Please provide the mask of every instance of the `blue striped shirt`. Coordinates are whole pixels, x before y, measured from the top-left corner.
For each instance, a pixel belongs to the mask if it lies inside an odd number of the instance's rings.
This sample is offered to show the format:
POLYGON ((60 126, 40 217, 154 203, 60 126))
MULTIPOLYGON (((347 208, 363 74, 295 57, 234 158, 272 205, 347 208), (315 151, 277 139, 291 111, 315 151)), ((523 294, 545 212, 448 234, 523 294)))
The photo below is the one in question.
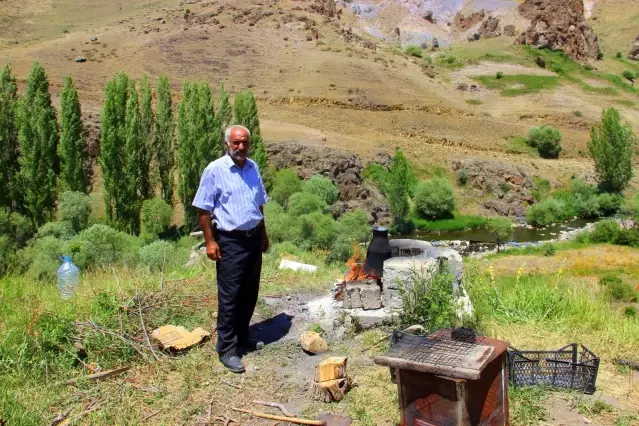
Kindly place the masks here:
POLYGON ((269 200, 258 167, 255 162, 247 158, 243 168, 239 168, 228 154, 208 164, 202 175, 199 187, 192 205, 200 209, 211 212, 218 229, 225 231, 242 230, 249 230, 255 228, 263 218, 260 208, 269 200))

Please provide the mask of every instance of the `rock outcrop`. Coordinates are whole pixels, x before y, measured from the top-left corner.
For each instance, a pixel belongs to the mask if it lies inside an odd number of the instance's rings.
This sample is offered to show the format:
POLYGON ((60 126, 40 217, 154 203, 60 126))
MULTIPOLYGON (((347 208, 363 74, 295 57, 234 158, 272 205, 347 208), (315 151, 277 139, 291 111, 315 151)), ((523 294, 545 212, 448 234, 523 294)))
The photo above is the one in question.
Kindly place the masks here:
POLYGON ((459 175, 463 173, 467 185, 479 191, 481 196, 488 195, 492 197, 484 202, 484 207, 493 213, 503 216, 523 217, 528 206, 534 203, 534 199, 532 195, 535 185, 525 171, 518 167, 496 161, 472 160, 462 161, 458 160, 453 163, 452 167, 459 175))
POLYGON ((479 35, 484 38, 492 38, 499 37, 501 34, 500 23, 500 19, 496 17, 489 16, 485 21, 484 20, 478 30, 479 35))
POLYGON ((461 12, 456 14, 454 20, 454 24, 459 31, 464 32, 468 30, 474 26, 478 24, 483 21, 486 15, 484 10, 480 10, 482 11, 475 12, 465 17, 461 12))
POLYGON ((631 59, 639 61, 639 35, 638 35, 628 55, 629 59, 631 59))
POLYGON ((526 44, 536 48, 548 48, 554 50, 561 50, 574 59, 582 61, 590 59, 598 59, 600 52, 598 37, 586 22, 584 16, 584 8, 582 0, 527 0, 518 6, 519 14, 532 21, 530 27, 516 39, 519 44, 526 44))
POLYGON ((278 169, 287 168, 292 168, 301 179, 309 179, 314 175, 322 175, 332 180, 339 189, 339 200, 333 207, 333 214, 337 216, 356 209, 362 209, 369 213, 371 221, 381 224, 389 222, 390 217, 385 199, 374 186, 363 181, 362 173, 363 166, 360 160, 355 154, 322 146, 307 146, 294 141, 266 145, 269 162, 278 169))
POLYGON ((516 29, 514 25, 506 25, 504 28, 504 35, 508 36, 509 37, 515 37, 516 35, 516 29))

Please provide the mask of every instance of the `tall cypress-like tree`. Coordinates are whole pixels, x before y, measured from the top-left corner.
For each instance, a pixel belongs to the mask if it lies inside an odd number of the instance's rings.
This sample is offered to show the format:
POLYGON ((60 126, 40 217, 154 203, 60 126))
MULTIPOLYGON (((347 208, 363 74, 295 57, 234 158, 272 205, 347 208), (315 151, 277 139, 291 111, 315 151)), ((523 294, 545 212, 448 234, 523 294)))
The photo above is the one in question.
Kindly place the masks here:
POLYGON ((212 161, 220 157, 221 151, 218 141, 220 140, 220 126, 214 114, 214 106, 211 91, 207 82, 202 82, 198 88, 198 107, 196 121, 198 124, 198 149, 200 161, 199 167, 200 172, 212 161))
POLYGON ((251 157, 262 171, 266 170, 267 162, 267 157, 264 144, 261 135, 258 111, 255 98, 252 92, 238 93, 235 100, 235 107, 236 123, 247 127, 251 133, 251 157))
POLYGON ((129 88, 129 93, 126 108, 124 135, 124 177, 119 198, 116 205, 116 214, 120 225, 123 229, 132 234, 138 234, 140 229, 140 212, 142 200, 140 192, 140 184, 142 172, 140 165, 143 153, 143 146, 140 109, 135 83, 131 80, 129 88))
POLYGON ((61 95, 60 126, 60 143, 58 151, 60 159, 60 178, 62 187, 66 190, 88 193, 90 186, 90 166, 87 143, 84 138, 84 130, 81 118, 81 108, 77 93, 71 77, 67 75, 61 95))
POLYGON ((56 116, 48 89, 48 80, 44 69, 36 61, 30 72, 24 97, 19 101, 17 115, 19 148, 20 154, 18 159, 20 170, 18 174, 18 185, 24 199, 23 212, 29 216, 35 225, 40 226, 53 216, 57 195, 57 176, 58 166, 57 149, 59 138, 56 116))
POLYGON ((121 73, 106 84, 104 105, 101 116, 101 151, 99 160, 104 184, 104 199, 107 218, 110 222, 115 221, 115 206, 120 197, 119 192, 123 182, 124 152, 124 131, 126 104, 128 95, 128 77, 125 73, 121 73))
POLYGON ((221 84, 219 93, 218 97, 216 118, 220 125, 220 143, 222 151, 226 150, 224 142, 224 132, 228 126, 230 126, 233 122, 233 108, 230 102, 229 95, 225 88, 223 84, 221 84))
POLYGON ((152 150, 154 135, 154 116, 152 108, 152 90, 148 78, 145 74, 141 82, 140 99, 140 122, 141 138, 142 142, 140 154, 140 192, 143 199, 151 198, 153 194, 153 190, 150 175, 150 165, 152 157, 152 150))
POLYGON ((406 157, 401 149, 397 149, 392 159, 390 169, 390 179, 388 191, 388 200, 391 213, 394 217, 396 222, 403 220, 408 216, 410 208, 409 201, 410 173, 410 166, 406 157))
POLYGON ((198 116, 199 102, 198 89, 197 85, 185 81, 182 91, 178 112, 178 167, 179 173, 178 192, 181 201, 184 207, 185 216, 184 221, 185 225, 190 226, 194 224, 195 215, 191 205, 198 188, 202 170, 200 170, 201 159, 199 157, 198 135, 199 129, 198 116))
POLYGON ((15 120, 15 113, 17 98, 17 88, 15 78, 12 74, 9 65, 5 64, 0 70, 0 207, 6 207, 10 209, 14 209, 20 204, 16 184, 18 170, 18 137, 17 128, 15 120))
POLYGON ((157 114, 155 137, 155 153, 161 190, 161 196, 169 205, 173 205, 173 172, 175 160, 174 155, 174 128, 171 93, 167 77, 161 77, 158 79, 157 92, 157 114))

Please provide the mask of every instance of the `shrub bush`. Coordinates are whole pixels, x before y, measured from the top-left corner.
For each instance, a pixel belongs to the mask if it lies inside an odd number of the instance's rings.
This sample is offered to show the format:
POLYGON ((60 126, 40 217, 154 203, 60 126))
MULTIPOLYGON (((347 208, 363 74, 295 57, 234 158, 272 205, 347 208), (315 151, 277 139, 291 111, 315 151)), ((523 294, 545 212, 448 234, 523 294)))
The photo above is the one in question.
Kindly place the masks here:
POLYGON ((466 185, 468 181, 468 177, 467 172, 465 168, 461 168, 461 169, 457 171, 457 180, 459 184, 459 185, 464 186, 466 185))
POLYGON ((533 127, 530 129, 527 141, 530 146, 536 148, 542 158, 557 158, 561 151, 561 147, 560 143, 562 139, 562 133, 557 129, 555 129, 548 125, 544 125, 540 127, 533 127))
POLYGON ((554 244, 550 243, 545 243, 542 247, 543 252, 545 256, 550 257, 555 255, 556 253, 556 248, 554 244))
POLYGON ((291 241, 299 241, 301 232, 298 218, 293 218, 285 212, 282 206, 275 202, 269 201, 264 207, 264 215, 270 241, 274 243, 291 241))
POLYGON ((615 300, 625 302, 635 302, 637 299, 637 293, 633 287, 629 284, 624 282, 621 278, 615 275, 610 274, 603 276, 600 280, 600 284, 605 287, 608 294, 615 300))
POLYGON ((273 180, 273 186, 270 195, 272 199, 283 207, 287 207, 288 200, 292 195, 301 191, 302 189, 302 182, 292 169, 281 169, 275 173, 273 180))
POLYGON ((615 238, 614 244, 635 247, 639 247, 639 229, 635 228, 630 229, 620 229, 615 238))
POLYGON ((314 194, 324 201, 328 206, 333 205, 337 201, 339 193, 337 188, 331 180, 321 175, 316 175, 311 177, 311 179, 303 184, 303 192, 314 194))
POLYGON ((626 306, 624 309, 624 316, 627 318, 637 318, 639 315, 638 311, 637 310, 634 306, 626 306))
POLYGON ((600 216, 609 216, 619 212, 624 202, 624 198, 622 196, 615 194, 604 193, 597 196, 597 203, 599 207, 600 216))
POLYGON ((139 251, 139 265, 151 271, 155 271, 160 270, 167 265, 174 262, 175 249, 171 242, 159 240, 160 241, 155 241, 148 245, 142 247, 139 251))
POLYGON ((634 79, 636 78, 636 74, 633 71, 629 70, 625 70, 623 73, 624 78, 625 78, 633 83, 634 83, 634 79))
POLYGON ((501 79, 503 76, 503 72, 497 72, 496 75, 496 79, 501 79))
POLYGON ((100 267, 115 264, 120 264, 131 267, 137 263, 137 258, 140 246, 140 240, 136 237, 130 235, 101 224, 96 224, 83 231, 70 240, 67 246, 67 250, 72 255, 74 263, 81 268, 87 269, 100 267))
POLYGON ((298 243, 305 248, 309 250, 323 249, 328 250, 334 242, 337 235, 336 232, 335 222, 331 215, 321 213, 319 210, 312 213, 300 216, 301 239, 298 243))
POLYGON ((327 205, 319 196, 304 192, 299 192, 292 195, 291 196, 288 201, 288 212, 291 217, 299 217, 303 215, 315 212, 323 212, 329 209, 327 205))
POLYGON ((410 45, 406 47, 405 52, 408 55, 420 58, 422 57, 422 51, 421 47, 414 45, 410 45))
POLYGON ((67 240, 71 239, 75 234, 76 236, 76 231, 71 221, 62 220, 64 221, 52 222, 47 223, 39 228, 37 232, 37 237, 40 238, 51 236, 63 240, 67 240))
POLYGON ((20 248, 24 247, 33 234, 33 228, 31 222, 19 214, 0 207, 0 276, 5 274, 12 270, 16 270, 20 269, 18 251, 20 248))
POLYGON ((144 200, 141 211, 141 236, 147 241, 151 241, 157 239, 159 235, 165 232, 171 224, 173 212, 171 206, 162 199, 158 198, 152 198, 154 199, 144 200))
MULTIPOLYGON (((32 279, 40 281, 54 283, 57 277, 57 269, 61 263, 59 257, 69 253, 65 253, 65 242, 52 236, 45 237, 36 239, 31 242, 29 246, 22 251, 22 258, 27 264, 27 276, 32 279)), ((71 259, 76 264, 76 258, 71 259)))
POLYGON ((75 232, 79 232, 87 227, 89 216, 91 212, 91 200, 89 196, 81 192, 73 191, 67 191, 61 194, 59 208, 61 220, 70 222, 75 232))
POLYGON ((540 226, 544 226, 563 221, 570 217, 570 213, 569 210, 564 202, 554 198, 549 198, 537 204, 530 207, 527 212, 527 219, 530 224, 540 226))
POLYGON ((451 217, 456 205, 455 195, 452 187, 448 180, 444 178, 434 178, 419 183, 415 192, 415 198, 414 200, 416 212, 420 217, 428 219, 439 219, 451 217))
POLYGON ((619 51, 619 52, 616 53, 616 57, 619 58, 623 58, 623 53, 619 51))
POLYGON ((596 224, 593 230, 590 234, 590 241, 597 243, 613 243, 617 238, 621 229, 619 224, 617 222, 610 220, 602 220, 596 224))
POLYGON ((338 236, 344 238, 353 244, 366 242, 372 237, 372 229, 369 220, 368 214, 364 211, 359 209, 354 211, 343 214, 336 222, 335 226, 338 236))

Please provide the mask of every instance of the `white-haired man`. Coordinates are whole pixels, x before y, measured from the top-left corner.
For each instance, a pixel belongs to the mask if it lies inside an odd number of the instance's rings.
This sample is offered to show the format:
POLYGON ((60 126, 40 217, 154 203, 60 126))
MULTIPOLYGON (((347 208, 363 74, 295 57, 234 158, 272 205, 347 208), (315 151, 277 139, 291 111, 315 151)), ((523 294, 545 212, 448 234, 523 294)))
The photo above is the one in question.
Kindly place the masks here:
POLYGON ((199 213, 199 221, 206 243, 206 255, 216 263, 218 291, 217 350, 222 364, 232 372, 240 373, 246 371, 240 359, 242 349, 253 350, 257 344, 249 339, 249 324, 257 302, 263 252, 268 249, 269 243, 263 216, 263 205, 269 200, 257 164, 248 158, 250 147, 250 132, 246 127, 236 125, 228 128, 225 133, 226 155, 210 163, 203 172, 198 191, 193 202, 199 213))

